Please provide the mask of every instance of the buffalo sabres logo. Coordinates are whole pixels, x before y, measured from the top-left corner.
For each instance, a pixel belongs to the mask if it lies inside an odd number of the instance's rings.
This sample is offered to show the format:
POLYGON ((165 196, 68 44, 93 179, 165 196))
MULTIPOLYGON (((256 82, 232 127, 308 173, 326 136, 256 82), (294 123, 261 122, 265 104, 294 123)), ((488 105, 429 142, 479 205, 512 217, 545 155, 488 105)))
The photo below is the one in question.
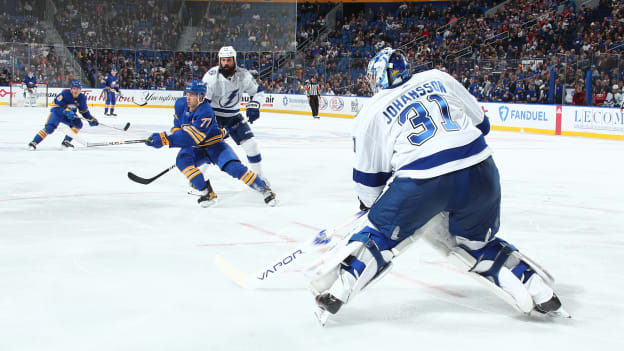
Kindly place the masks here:
POLYGON ((239 102, 238 95, 239 89, 235 89, 237 90, 232 91, 230 95, 226 97, 222 97, 219 101, 220 106, 226 108, 234 108, 239 102))

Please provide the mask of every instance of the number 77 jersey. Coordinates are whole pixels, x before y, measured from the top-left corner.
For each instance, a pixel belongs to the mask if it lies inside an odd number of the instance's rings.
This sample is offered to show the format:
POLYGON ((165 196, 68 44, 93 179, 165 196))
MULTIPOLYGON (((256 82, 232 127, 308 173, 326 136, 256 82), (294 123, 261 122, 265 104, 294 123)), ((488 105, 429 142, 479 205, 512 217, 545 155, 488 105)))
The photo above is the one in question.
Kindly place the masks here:
POLYGON ((451 76, 438 70, 430 70, 414 75, 404 83, 394 87, 380 90, 373 98, 369 100, 355 118, 353 133, 355 157, 353 177, 358 195, 365 204, 371 204, 381 192, 388 179, 393 176, 410 178, 427 179, 469 167, 486 159, 492 154, 484 139, 482 131, 476 127, 487 119, 476 99, 456 80, 451 76))

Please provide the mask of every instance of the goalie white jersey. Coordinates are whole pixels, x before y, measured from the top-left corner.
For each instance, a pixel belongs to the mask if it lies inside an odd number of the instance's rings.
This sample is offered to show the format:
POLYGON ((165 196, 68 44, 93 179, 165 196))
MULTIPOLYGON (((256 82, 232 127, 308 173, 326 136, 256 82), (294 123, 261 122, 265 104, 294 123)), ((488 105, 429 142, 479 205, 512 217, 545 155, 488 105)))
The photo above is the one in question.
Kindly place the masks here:
POLYGON ((264 102, 264 94, 262 89, 248 70, 237 66, 233 75, 229 78, 225 78, 219 71, 219 67, 215 66, 208 71, 204 76, 202 80, 207 86, 206 99, 208 99, 217 117, 233 117, 240 114, 240 105, 241 95, 245 93, 249 95, 252 100, 257 101, 261 104, 264 102))
POLYGON ((371 206, 382 191, 387 181, 393 176, 421 179, 427 179, 469 167, 486 159, 491 155, 491 151, 485 142, 481 130, 475 126, 484 121, 485 115, 475 98, 456 80, 451 76, 438 70, 430 70, 415 75, 403 84, 387 89, 380 90, 363 108, 355 118, 353 134, 356 155, 353 173, 353 178, 358 196, 367 206, 371 206))

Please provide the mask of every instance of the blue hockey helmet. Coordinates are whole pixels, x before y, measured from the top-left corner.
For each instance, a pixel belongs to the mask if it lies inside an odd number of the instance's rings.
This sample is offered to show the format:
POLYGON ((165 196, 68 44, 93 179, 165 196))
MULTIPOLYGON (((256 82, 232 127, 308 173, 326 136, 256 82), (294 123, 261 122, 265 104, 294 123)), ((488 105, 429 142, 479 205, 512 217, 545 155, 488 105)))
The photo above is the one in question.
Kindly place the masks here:
POLYGON ((406 81, 410 78, 411 74, 410 65, 405 55, 401 50, 396 50, 388 47, 383 49, 372 58, 368 65, 367 73, 367 77, 372 90, 375 91, 380 88, 383 89, 390 88, 406 81))
POLYGON ((115 68, 114 65, 111 69, 111 74, 113 72, 117 72, 116 66, 115 68))
POLYGON ((70 87, 73 88, 75 87, 80 88, 82 89, 82 85, 80 81, 81 80, 73 80, 71 83, 70 87))
POLYGON ((206 93, 206 85, 203 81, 194 80, 192 81, 186 85, 185 89, 185 93, 190 93, 201 94, 205 95, 206 93))

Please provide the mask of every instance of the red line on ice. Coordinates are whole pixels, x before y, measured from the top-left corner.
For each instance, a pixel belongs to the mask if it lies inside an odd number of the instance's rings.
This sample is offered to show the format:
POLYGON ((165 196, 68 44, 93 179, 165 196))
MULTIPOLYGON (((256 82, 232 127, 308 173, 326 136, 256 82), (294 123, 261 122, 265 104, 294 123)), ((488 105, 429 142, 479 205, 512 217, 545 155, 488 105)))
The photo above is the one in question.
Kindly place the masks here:
POLYGON ((250 228, 264 233, 273 236, 278 237, 288 242, 297 242, 297 240, 291 238, 285 235, 279 234, 253 225, 248 223, 239 223, 242 225, 250 228))
POLYGON ((322 230, 320 229, 322 228, 319 228, 305 224, 300 222, 294 221, 291 222, 293 223, 304 227, 318 231, 322 230))

